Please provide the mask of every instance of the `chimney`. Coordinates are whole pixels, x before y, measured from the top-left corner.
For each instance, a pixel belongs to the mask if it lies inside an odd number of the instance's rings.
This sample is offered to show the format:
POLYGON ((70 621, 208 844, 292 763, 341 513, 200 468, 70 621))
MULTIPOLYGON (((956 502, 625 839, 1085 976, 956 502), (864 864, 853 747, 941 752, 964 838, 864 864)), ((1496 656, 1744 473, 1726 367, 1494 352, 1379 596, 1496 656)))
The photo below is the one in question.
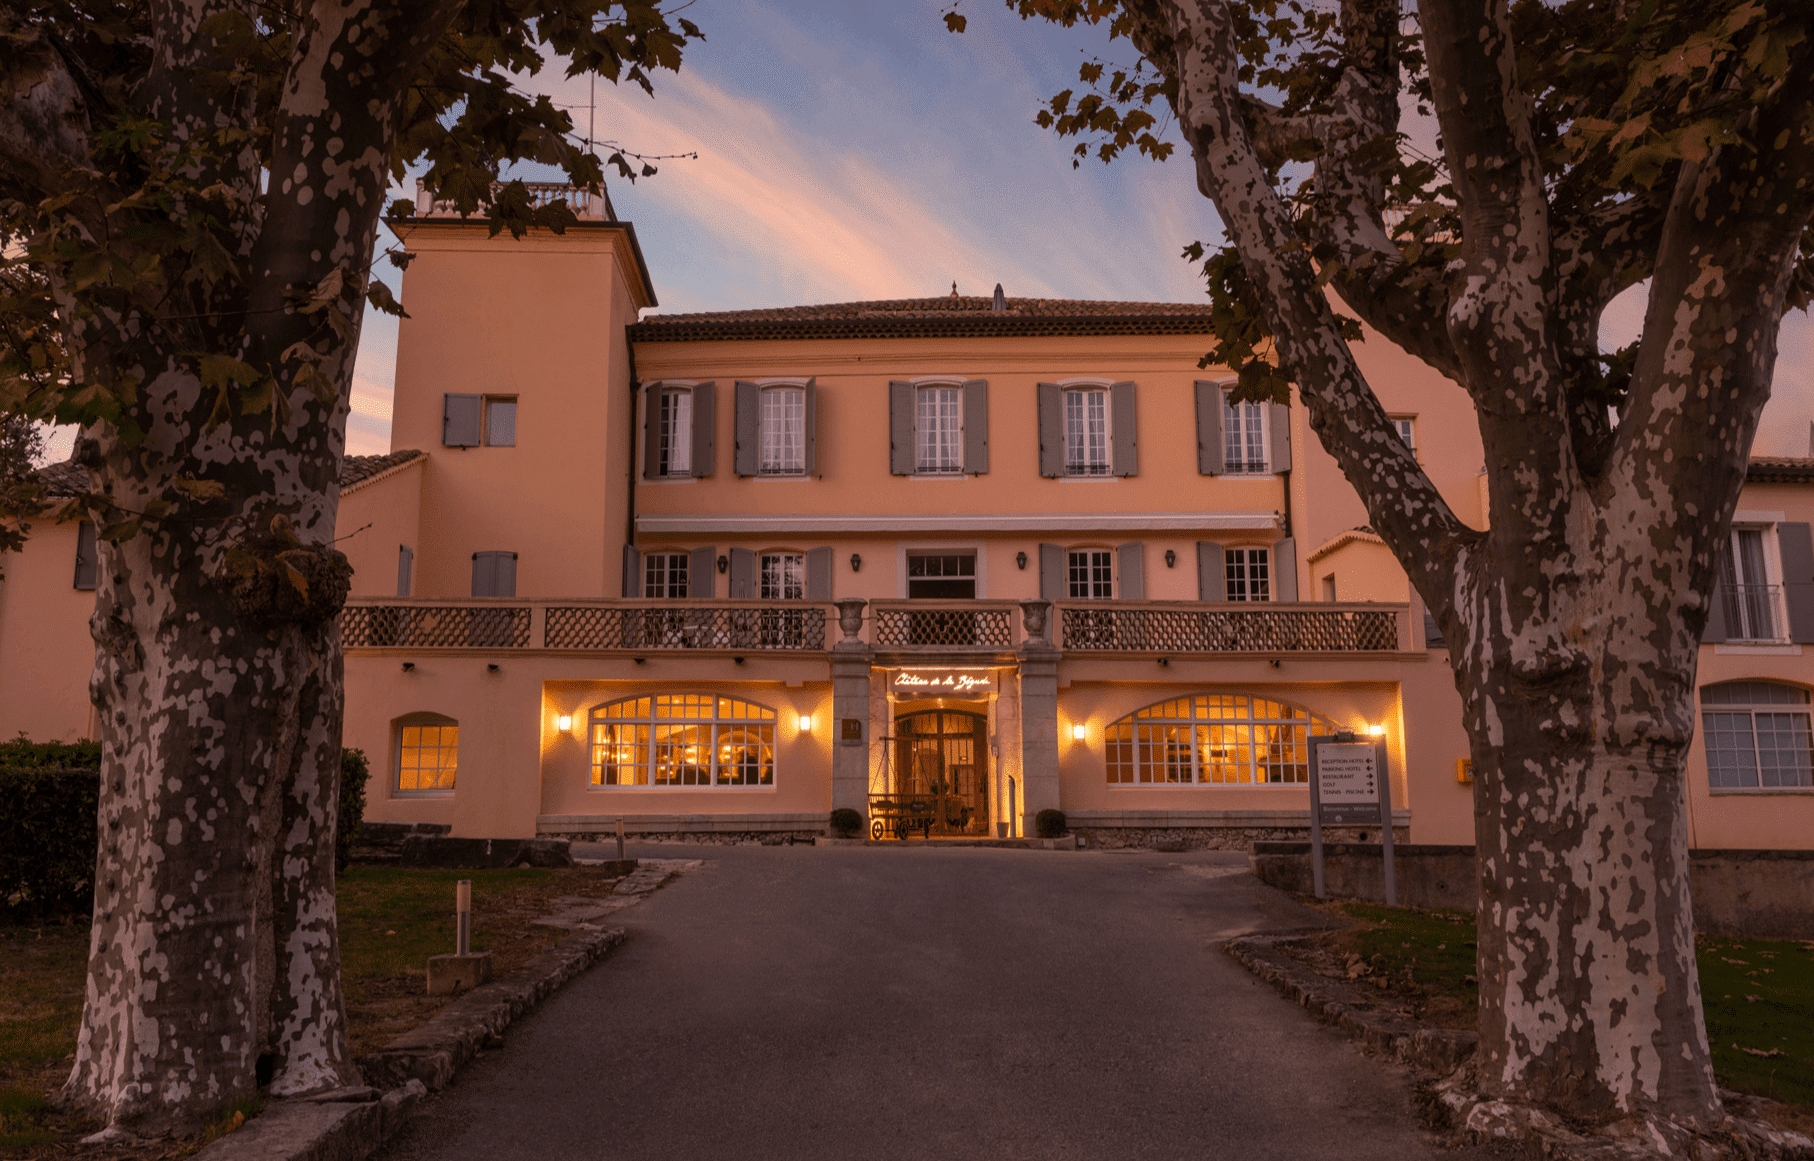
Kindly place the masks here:
POLYGON ((1006 302, 1002 285, 998 282, 994 288, 992 308, 992 312, 997 314, 1006 313, 1006 302))

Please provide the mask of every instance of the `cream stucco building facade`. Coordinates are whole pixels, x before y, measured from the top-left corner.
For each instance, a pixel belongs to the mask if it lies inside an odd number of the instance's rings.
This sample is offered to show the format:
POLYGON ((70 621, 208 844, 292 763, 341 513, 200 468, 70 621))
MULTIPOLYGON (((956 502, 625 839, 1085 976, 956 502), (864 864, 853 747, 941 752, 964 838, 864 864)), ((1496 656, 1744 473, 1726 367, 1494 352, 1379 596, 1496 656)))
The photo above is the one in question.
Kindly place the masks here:
MULTIPOLYGON (((635 833, 736 837, 821 833, 832 808, 857 809, 877 834, 1029 835, 1038 810, 1057 807, 1096 844, 1145 843, 1157 829, 1222 847, 1308 828, 1307 737, 1327 730, 1384 728, 1401 839, 1471 843, 1472 799, 1455 681, 1415 595, 1296 405, 1230 405, 1224 376, 1197 367, 1209 340, 1205 307, 960 297, 663 317, 632 229, 600 203, 564 236, 497 237, 426 205, 398 229, 415 258, 406 274, 390 455, 347 461, 337 534, 356 571, 345 626, 348 742, 373 758, 368 819, 447 823, 464 836, 635 833)), ((1693 842, 1703 848, 1814 846, 1814 785, 1807 742, 1814 633, 1814 460, 1757 461, 1736 521, 1724 600, 1701 661, 1704 728, 1691 756, 1693 842)), ((67 738, 89 733, 83 568, 93 538, 77 526, 42 524, 0 588, 0 732, 67 738)), ((1457 514, 1483 523, 1482 448, 1463 392, 1385 342, 1357 347, 1369 380, 1457 514)))

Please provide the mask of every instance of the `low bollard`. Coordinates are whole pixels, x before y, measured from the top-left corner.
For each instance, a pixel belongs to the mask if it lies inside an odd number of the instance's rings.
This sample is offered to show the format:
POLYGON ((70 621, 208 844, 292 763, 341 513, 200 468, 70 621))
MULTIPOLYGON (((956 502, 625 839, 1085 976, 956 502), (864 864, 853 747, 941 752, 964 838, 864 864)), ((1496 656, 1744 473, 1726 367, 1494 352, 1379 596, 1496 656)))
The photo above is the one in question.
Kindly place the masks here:
POLYGON ((623 817, 619 816, 616 820, 615 830, 617 861, 622 862, 625 857, 624 847, 625 839, 625 826, 623 817))
POLYGON ((449 955, 432 956, 428 962, 427 989, 430 995, 452 994, 475 987, 489 979, 492 959, 490 951, 475 953, 471 952, 472 914, 472 880, 459 880, 456 886, 456 953, 449 955))
POLYGON ((468 880, 461 880, 457 882, 456 895, 456 954, 463 956, 470 954, 472 881, 468 880))

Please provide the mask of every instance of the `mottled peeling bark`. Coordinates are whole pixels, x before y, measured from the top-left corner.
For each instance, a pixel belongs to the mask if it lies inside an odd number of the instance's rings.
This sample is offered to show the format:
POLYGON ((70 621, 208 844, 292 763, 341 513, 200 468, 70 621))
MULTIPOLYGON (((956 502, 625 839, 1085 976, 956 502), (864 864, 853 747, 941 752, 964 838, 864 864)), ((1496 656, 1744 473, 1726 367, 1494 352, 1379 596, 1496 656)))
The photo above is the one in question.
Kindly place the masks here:
POLYGON ((1735 506, 1770 377, 1792 264, 1814 207, 1814 109, 1791 95, 1814 87, 1814 49, 1798 46, 1776 103, 1759 108, 1746 140, 1680 169, 1674 188, 1572 219, 1551 210, 1503 0, 1422 0, 1418 13, 1462 225, 1461 254, 1439 282, 1394 279, 1400 254, 1381 228, 1382 199, 1348 145, 1396 130, 1395 65, 1377 49, 1380 22, 1396 5, 1346 0, 1341 11, 1352 56, 1327 118, 1292 121, 1238 89, 1231 15, 1222 0, 1124 0, 1135 46, 1176 84, 1175 111, 1204 194, 1213 200, 1267 311, 1283 366, 1298 385, 1312 427, 1335 458, 1446 633, 1472 745, 1480 880, 1481 1088, 1486 1096, 1546 1106, 1579 1123, 1625 1122, 1641 1140, 1681 1140, 1720 1123, 1695 970, 1688 882, 1685 759, 1694 726, 1695 670, 1719 541, 1735 506), (1340 334, 1299 229, 1322 230, 1308 240, 1354 264, 1330 283, 1363 321, 1466 387, 1477 408, 1489 475, 1490 532, 1461 524, 1396 437, 1340 334), (1597 318, 1614 294, 1646 275, 1654 282, 1639 358, 1616 431, 1593 362, 1597 318), (1265 160, 1309 132, 1322 144, 1315 221, 1295 222, 1265 172, 1265 160))

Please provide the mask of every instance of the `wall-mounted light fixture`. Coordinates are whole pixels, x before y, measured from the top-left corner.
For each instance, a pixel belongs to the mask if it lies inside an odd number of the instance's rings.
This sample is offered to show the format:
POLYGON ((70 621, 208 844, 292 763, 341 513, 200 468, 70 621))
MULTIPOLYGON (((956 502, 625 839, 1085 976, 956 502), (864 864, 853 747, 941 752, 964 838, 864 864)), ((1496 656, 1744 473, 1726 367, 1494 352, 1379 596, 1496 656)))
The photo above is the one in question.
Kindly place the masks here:
POLYGON ((813 719, 811 715, 803 714, 798 718, 799 728, 802 733, 810 733, 813 727, 813 719))
POLYGON ((490 673, 496 673, 500 671, 500 666, 496 663, 488 663, 487 670, 490 673))
POLYGON ((406 661, 402 663, 402 670, 405 672, 413 672, 416 666, 414 662, 406 661))
POLYGON ((853 573, 860 571, 862 563, 862 556, 858 553, 852 553, 850 557, 850 566, 853 573))
POLYGON ((1157 660, 1158 665, 1161 667, 1169 667, 1169 658, 1162 657, 1157 660))
POLYGON ((735 664, 740 666, 744 664, 746 659, 742 656, 734 656, 732 659, 735 664))
POLYGON ((644 657, 633 657, 632 659, 635 664, 640 666, 646 664, 647 659, 644 657))
POLYGON ((1021 551, 1016 554, 1017 568, 1024 571, 1028 562, 1028 555, 1025 551, 1021 551))
POLYGON ((1281 662, 1277 659, 1270 659, 1269 664, 1271 667, 1276 669, 1281 667, 1281 662))
POLYGON ((1366 731, 1369 736, 1376 737, 1381 737, 1385 735, 1386 729, 1383 724, 1372 724, 1367 727, 1366 731))
POLYGON ((567 732, 571 730, 573 722, 572 716, 568 714, 561 714, 556 717, 557 729, 563 732, 567 732))
POLYGON ((1087 726, 1081 722, 1072 726, 1072 737, 1076 740, 1081 741, 1087 739, 1087 726))
POLYGON ((1167 549, 1164 554, 1164 559, 1167 569, 1171 568, 1175 566, 1177 555, 1175 550, 1167 549))
POLYGON ((716 559, 716 563, 717 571, 722 574, 727 572, 729 561, 727 555, 719 555, 716 559))

